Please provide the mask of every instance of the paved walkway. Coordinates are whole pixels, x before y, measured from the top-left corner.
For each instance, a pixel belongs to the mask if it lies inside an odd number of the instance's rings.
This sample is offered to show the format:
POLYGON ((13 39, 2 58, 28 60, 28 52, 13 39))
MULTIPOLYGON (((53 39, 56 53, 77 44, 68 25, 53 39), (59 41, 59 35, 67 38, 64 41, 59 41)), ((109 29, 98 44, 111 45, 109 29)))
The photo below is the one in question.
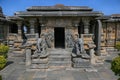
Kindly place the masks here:
POLYGON ((110 63, 113 57, 117 56, 117 54, 110 54, 110 56, 106 57, 106 59, 104 63, 104 65, 95 66, 95 68, 99 71, 97 72, 87 72, 83 70, 77 69, 76 70, 72 69, 67 69, 67 70, 63 68, 55 69, 42 70, 38 71, 26 71, 25 64, 23 63, 24 59, 23 57, 12 57, 8 58, 9 63, 1 72, 0 70, 0 75, 4 76, 3 77, 3 80, 117 80, 118 77, 114 75, 114 74, 110 69, 110 63))

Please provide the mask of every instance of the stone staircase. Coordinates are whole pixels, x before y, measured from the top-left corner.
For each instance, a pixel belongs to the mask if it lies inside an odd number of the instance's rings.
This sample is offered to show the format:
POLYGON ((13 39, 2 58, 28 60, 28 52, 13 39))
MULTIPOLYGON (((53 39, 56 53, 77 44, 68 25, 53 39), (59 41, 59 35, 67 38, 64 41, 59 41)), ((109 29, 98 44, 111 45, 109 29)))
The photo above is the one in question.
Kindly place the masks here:
POLYGON ((47 69, 48 67, 48 58, 42 59, 38 58, 36 59, 32 59, 30 68, 33 69, 47 69))
POLYGON ((49 67, 52 68, 65 67, 71 67, 71 52, 66 50, 67 49, 55 49, 48 51, 50 52, 49 59, 49 67))
POLYGON ((54 68, 58 68, 63 67, 61 68, 65 67, 63 68, 71 67, 71 55, 70 51, 68 51, 65 49, 51 49, 47 51, 49 54, 46 58, 35 57, 35 55, 32 55, 31 66, 30 64, 30 69, 47 69, 50 68, 48 69, 54 68))

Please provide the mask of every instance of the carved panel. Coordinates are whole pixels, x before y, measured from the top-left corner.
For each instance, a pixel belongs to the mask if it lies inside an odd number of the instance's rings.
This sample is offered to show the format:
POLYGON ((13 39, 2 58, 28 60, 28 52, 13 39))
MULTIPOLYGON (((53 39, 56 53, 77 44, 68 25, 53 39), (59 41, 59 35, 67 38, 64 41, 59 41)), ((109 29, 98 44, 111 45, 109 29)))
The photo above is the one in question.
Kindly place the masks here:
POLYGON ((66 20, 62 19, 56 19, 55 22, 55 27, 65 27, 67 22, 66 20))
POLYGON ((65 33, 65 37, 66 47, 68 48, 72 48, 74 45, 74 39, 73 34, 71 29, 66 29, 65 33))

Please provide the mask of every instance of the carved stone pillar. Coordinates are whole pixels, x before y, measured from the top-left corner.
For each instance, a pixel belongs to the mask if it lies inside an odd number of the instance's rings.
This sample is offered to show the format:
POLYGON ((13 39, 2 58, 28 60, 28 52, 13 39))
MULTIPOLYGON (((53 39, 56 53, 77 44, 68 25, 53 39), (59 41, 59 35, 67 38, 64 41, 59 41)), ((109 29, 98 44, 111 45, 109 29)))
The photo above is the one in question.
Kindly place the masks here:
POLYGON ((21 35, 22 34, 21 25, 22 27, 22 22, 20 21, 17 22, 18 30, 18 34, 21 35))
POLYGON ((97 45, 96 43, 97 49, 97 55, 100 56, 102 54, 100 53, 101 47, 101 34, 102 22, 99 20, 97 20, 98 24, 98 28, 97 41, 97 45))
POLYGON ((83 18, 84 28, 84 34, 88 34, 89 32, 89 18, 83 18))
POLYGON ((34 31, 35 25, 35 19, 32 19, 29 21, 30 25, 30 33, 33 34, 35 33, 35 29, 34 31))

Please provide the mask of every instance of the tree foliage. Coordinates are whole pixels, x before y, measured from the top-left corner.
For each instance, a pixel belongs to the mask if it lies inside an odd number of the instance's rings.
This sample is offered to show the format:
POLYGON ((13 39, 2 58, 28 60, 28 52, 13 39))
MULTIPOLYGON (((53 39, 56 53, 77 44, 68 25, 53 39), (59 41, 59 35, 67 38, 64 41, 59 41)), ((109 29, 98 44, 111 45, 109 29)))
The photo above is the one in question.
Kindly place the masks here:
POLYGON ((4 68, 7 62, 6 58, 4 56, 0 56, 0 70, 4 68))
POLYGON ((9 47, 2 44, 0 44, 0 55, 3 55, 6 59, 7 56, 7 52, 8 54, 9 47))
POLYGON ((120 42, 117 42, 115 46, 116 49, 120 50, 120 42))
POLYGON ((111 67, 112 71, 116 74, 114 75, 119 75, 120 77, 120 56, 117 57, 112 60, 111 67))

